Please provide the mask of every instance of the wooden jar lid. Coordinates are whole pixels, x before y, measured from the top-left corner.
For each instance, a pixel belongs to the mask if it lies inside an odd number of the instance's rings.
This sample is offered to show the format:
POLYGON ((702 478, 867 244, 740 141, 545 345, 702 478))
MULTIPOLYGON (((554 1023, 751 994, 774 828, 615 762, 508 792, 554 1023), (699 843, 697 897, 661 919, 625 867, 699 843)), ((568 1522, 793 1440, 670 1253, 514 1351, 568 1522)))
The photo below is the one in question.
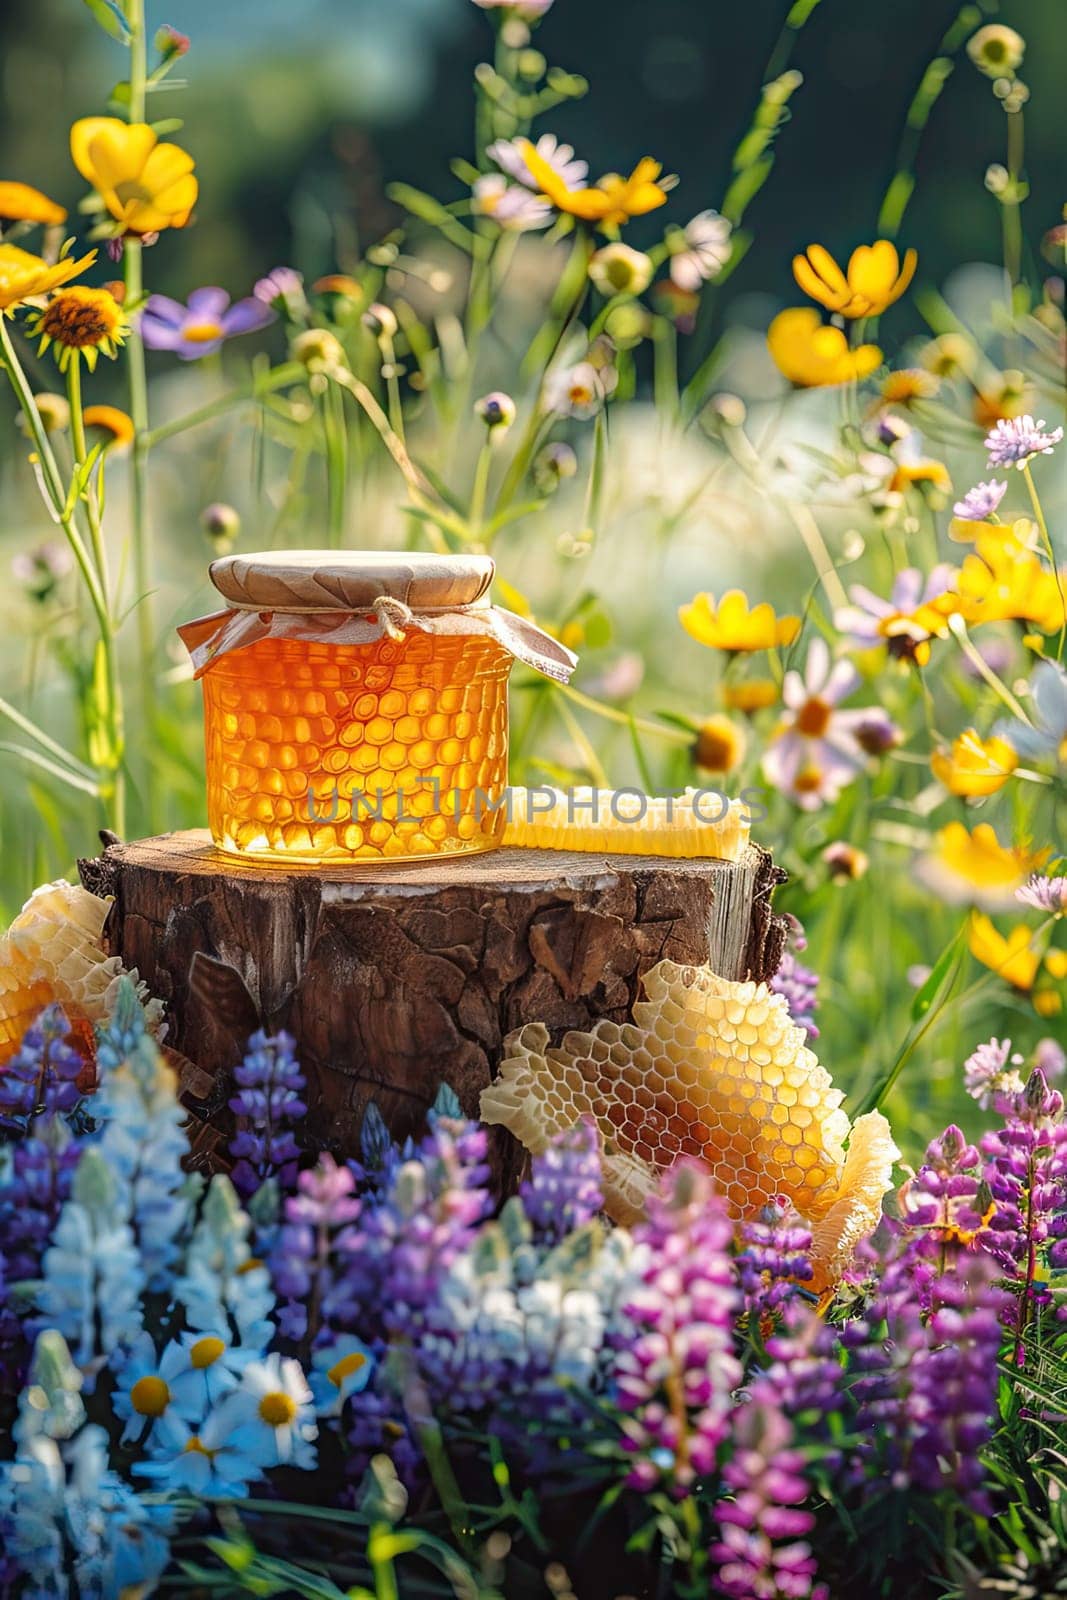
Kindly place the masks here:
POLYGON ((232 607, 260 611, 367 611, 383 596, 398 600, 413 611, 438 610, 476 605, 487 593, 496 567, 488 555, 365 551, 272 551, 227 556, 213 562, 209 569, 212 582, 232 607))

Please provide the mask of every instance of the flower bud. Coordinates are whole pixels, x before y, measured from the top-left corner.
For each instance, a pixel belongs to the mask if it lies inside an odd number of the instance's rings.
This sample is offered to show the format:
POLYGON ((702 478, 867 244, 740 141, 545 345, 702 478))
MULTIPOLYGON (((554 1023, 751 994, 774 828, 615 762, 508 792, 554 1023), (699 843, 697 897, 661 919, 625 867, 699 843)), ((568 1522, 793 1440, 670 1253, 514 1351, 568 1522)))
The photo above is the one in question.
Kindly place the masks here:
POLYGON ((835 841, 826 847, 822 853, 822 858, 832 879, 840 881, 854 880, 863 877, 868 870, 869 860, 864 852, 844 841, 835 841))
POLYGON ((533 467, 534 481, 541 492, 548 493, 556 489, 561 481, 574 477, 578 469, 577 455, 571 446, 563 442, 556 442, 548 445, 538 454, 533 467))
POLYGON ((1025 41, 1013 28, 1000 24, 990 24, 978 30, 967 43, 967 52, 973 64, 986 76, 995 79, 1013 76, 1022 63, 1025 51, 1025 41))
POLYGON ((205 533, 214 543, 219 554, 227 553, 236 540, 240 532, 240 517, 236 509, 226 503, 216 502, 208 505, 200 512, 200 521, 205 533))
POLYGON ((183 56, 187 53, 190 47, 190 38, 168 24, 163 24, 157 31, 154 37, 154 46, 163 58, 167 60, 183 56))
POLYGON ((290 355, 292 359, 301 363, 311 372, 320 372, 332 367, 344 367, 346 363, 343 348, 337 338, 326 329, 305 329, 290 342, 290 355))
POLYGON ((747 742, 743 728, 726 716, 715 714, 701 723, 693 750, 693 758, 698 767, 708 772, 725 774, 737 767, 743 759, 747 742))
POLYGON ((369 306, 362 318, 363 325, 378 339, 391 340, 396 336, 398 329, 397 319, 392 309, 378 301, 369 306))
MULTIPOLYGON (((35 405, 45 431, 48 434, 64 431, 69 427, 70 417, 69 403, 64 396, 48 392, 41 392, 34 397, 35 405)), ((27 436, 30 432, 29 423, 21 411, 17 418, 17 425, 27 436)))
POLYGON ((739 428, 743 426, 747 417, 747 409, 743 400, 734 393, 723 392, 712 396, 707 408, 711 418, 720 422, 726 426, 739 428))
POLYGON ((613 242, 597 251, 590 260, 588 268, 589 277, 599 291, 608 297, 620 294, 635 296, 640 295, 650 284, 654 269, 652 261, 646 254, 620 242, 613 242))
POLYGON ((499 431, 501 438, 510 428, 516 419, 516 407, 512 398, 503 392, 495 391, 482 397, 474 403, 474 414, 483 421, 491 433, 499 431))

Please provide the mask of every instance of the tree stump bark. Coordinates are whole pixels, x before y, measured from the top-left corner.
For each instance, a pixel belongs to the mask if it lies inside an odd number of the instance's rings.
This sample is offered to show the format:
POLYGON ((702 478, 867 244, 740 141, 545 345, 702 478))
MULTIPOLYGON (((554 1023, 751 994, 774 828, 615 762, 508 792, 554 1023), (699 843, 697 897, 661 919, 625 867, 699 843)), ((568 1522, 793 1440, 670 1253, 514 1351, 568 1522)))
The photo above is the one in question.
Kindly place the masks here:
POLYGON ((602 1018, 627 1019, 644 972, 662 958, 695 963, 707 960, 726 978, 764 980, 778 967, 784 930, 771 911, 772 888, 785 877, 764 850, 752 845, 739 863, 512 849, 408 865, 285 870, 245 863, 214 850, 206 831, 188 831, 130 843, 107 843, 101 858, 79 863, 86 888, 115 897, 104 935, 110 948, 167 1004, 167 1045, 181 1070, 183 1101, 202 1124, 194 1140, 201 1164, 211 1165, 231 1130, 232 1073, 254 1028, 292 1033, 309 1087, 304 1142, 348 1155, 357 1153, 364 1106, 373 1098, 397 1139, 419 1128, 441 1082, 449 1083, 470 1115, 496 1069, 504 1036, 527 1021, 542 1020, 556 1037, 602 1018))

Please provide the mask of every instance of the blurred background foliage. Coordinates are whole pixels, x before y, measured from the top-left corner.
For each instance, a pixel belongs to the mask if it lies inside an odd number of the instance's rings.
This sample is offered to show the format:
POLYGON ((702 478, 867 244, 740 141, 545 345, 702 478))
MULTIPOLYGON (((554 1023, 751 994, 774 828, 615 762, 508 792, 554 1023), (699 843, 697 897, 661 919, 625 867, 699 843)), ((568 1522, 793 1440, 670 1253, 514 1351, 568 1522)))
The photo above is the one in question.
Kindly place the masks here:
MULTIPOLYGON (((238 294, 280 260, 311 275, 344 268, 400 218, 384 187, 400 179, 443 197, 463 192, 448 163, 472 147, 470 73, 490 48, 484 15, 468 0, 175 0, 151 12, 192 38, 181 90, 154 103, 154 116, 175 110, 203 181, 195 228, 151 260, 153 288, 181 295, 191 284, 218 281, 238 294)), ((687 213, 722 203, 733 149, 747 122, 785 13, 784 0, 704 0, 557 0, 536 37, 551 61, 589 77, 593 93, 560 109, 550 125, 589 159, 592 173, 625 168, 650 151, 681 176, 687 213)), ((911 96, 959 9, 959 0, 894 0, 893 5, 822 0, 800 38, 792 62, 806 77, 778 146, 777 170, 747 218, 759 240, 743 270, 716 298, 716 315, 728 317, 736 298, 761 292, 793 300, 790 256, 813 237, 845 256, 858 239, 873 237, 879 200, 889 179, 911 96)), ((0 20, 0 138, 5 170, 72 204, 81 192, 67 154, 66 129, 72 117, 99 112, 106 87, 124 71, 124 55, 72 0, 6 0, 0 20)), ((974 178, 1002 156, 1002 126, 990 114, 988 84, 964 62, 934 112, 919 154, 917 187, 904 233, 921 251, 923 277, 936 282, 960 262, 996 258, 997 204, 974 178)), ((1009 0, 974 7, 976 17, 998 16, 1036 44, 1027 54, 1029 213, 1036 229, 1053 225, 1062 203, 1059 100, 1064 66, 1062 0, 1009 0)), ((643 244, 640 224, 627 230, 630 243, 643 244)))

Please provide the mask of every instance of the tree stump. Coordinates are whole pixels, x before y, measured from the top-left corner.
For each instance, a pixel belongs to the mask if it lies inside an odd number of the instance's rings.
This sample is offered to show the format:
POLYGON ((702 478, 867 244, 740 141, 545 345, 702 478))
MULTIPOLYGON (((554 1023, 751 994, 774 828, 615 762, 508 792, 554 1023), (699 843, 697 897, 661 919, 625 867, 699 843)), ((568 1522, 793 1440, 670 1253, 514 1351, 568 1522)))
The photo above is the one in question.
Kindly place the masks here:
POLYGON ((282 869, 245 863, 214 850, 206 831, 187 831, 125 844, 108 842, 101 857, 79 864, 86 888, 115 897, 104 935, 109 947, 167 1004, 167 1044, 180 1068, 183 1101, 201 1123, 194 1140, 200 1164, 211 1165, 233 1128, 227 1103, 249 1033, 258 1027, 292 1033, 308 1086, 305 1144, 357 1154, 364 1108, 373 1097, 397 1139, 419 1128, 441 1082, 453 1087, 466 1113, 476 1114, 480 1092, 493 1077, 505 1035, 526 1022, 542 1020, 556 1037, 602 1018, 627 1019, 643 973, 660 959, 710 964, 728 978, 766 980, 778 966, 784 930, 771 911, 771 890, 784 876, 764 850, 752 845, 739 863, 514 849, 401 865, 282 869))

